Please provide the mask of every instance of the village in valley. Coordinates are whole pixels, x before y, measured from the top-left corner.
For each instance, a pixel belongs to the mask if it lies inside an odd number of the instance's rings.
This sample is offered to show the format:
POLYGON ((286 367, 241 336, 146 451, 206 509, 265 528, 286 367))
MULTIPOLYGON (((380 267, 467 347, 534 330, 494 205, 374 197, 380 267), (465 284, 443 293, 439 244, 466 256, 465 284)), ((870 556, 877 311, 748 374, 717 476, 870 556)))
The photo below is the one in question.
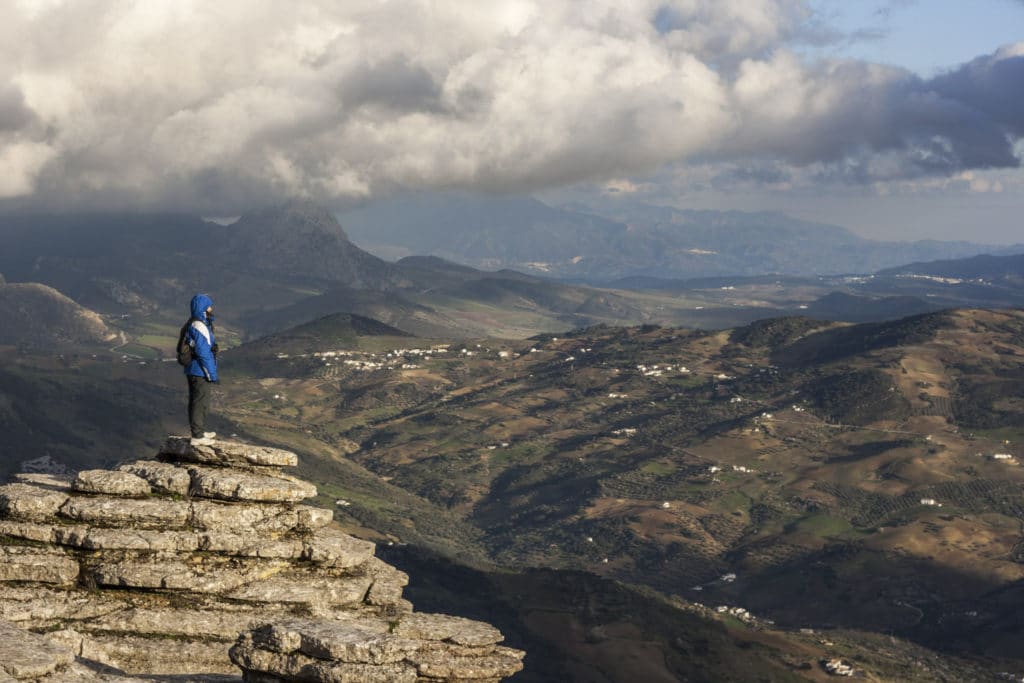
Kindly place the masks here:
MULTIPOLYGON (((999 584, 1024 578, 1007 524, 1023 505, 1017 441, 951 419, 953 381, 942 335, 961 336, 999 328, 985 314, 952 315, 941 330, 912 347, 887 346, 829 360, 836 343, 808 349, 808 340, 854 328, 826 323, 804 323, 785 350, 755 341, 764 330, 693 332, 660 327, 598 328, 518 342, 491 340, 419 343, 362 338, 359 347, 274 352, 262 378, 231 408, 241 422, 256 405, 276 430, 303 424, 308 436, 343 449, 353 461, 422 496, 483 532, 477 552, 506 566, 574 568, 656 589, 689 604, 715 604, 706 613, 757 628, 834 629, 829 606, 839 593, 861 604, 856 616, 864 626, 890 623, 907 632, 925 628, 931 619, 978 621, 959 605, 999 584), (955 567, 973 565, 982 573, 958 586, 933 584, 926 599, 909 569, 927 556, 955 567), (786 572, 801 565, 827 568, 804 586, 831 596, 809 610, 787 598, 796 587, 786 572), (943 607, 934 596, 948 593, 958 606, 943 607), (867 582, 853 566, 876 566, 867 582), (878 572, 891 577, 880 590, 878 572)), ((416 516, 386 532, 394 543, 424 542, 416 516)), ((345 512, 357 526, 366 502, 339 490, 345 512)), ((839 658, 830 673, 849 676, 858 666, 839 658)), ((993 614, 980 602, 975 615, 993 614)))

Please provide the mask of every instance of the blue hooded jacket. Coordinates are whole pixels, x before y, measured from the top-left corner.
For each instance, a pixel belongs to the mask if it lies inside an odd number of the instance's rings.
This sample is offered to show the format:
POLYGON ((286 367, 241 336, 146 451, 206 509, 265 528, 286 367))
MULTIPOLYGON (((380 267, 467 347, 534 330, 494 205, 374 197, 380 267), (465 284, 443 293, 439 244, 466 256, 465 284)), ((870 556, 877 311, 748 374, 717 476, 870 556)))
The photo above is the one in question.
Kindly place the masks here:
POLYGON ((212 327, 212 316, 208 317, 206 311, 212 304, 212 300, 207 294, 198 294, 191 299, 191 320, 186 334, 186 338, 193 349, 193 361, 184 368, 185 375, 203 377, 208 381, 215 382, 219 380, 217 368, 217 363, 211 348, 215 343, 212 327))

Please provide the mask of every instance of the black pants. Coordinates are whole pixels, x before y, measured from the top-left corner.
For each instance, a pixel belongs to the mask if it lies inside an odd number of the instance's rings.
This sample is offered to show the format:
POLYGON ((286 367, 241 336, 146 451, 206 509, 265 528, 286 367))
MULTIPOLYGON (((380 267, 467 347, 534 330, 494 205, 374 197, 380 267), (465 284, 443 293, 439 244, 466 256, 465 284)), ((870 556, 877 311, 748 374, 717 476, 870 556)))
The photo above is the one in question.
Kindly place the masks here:
POLYGON ((198 438, 203 436, 212 392, 211 385, 205 378, 189 375, 187 377, 189 389, 189 397, 188 406, 191 435, 198 438))

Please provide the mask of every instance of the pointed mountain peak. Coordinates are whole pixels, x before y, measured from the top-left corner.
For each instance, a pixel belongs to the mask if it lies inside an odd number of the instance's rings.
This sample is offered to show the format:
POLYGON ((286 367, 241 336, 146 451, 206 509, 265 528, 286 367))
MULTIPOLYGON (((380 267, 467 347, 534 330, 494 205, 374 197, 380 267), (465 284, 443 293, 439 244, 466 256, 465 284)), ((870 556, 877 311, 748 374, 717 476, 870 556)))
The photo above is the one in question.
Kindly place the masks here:
POLYGON ((293 199, 279 205, 265 208, 242 216, 239 222, 242 226, 249 225, 273 226, 287 229, 291 232, 302 234, 325 232, 340 237, 348 242, 348 237, 332 212, 311 200, 293 199))
POLYGON ((332 212, 326 208, 310 201, 294 200, 285 203, 244 214, 238 221, 227 228, 226 254, 229 261, 244 268, 296 278, 324 280, 357 288, 382 288, 392 277, 393 267, 364 251, 351 242, 332 212))

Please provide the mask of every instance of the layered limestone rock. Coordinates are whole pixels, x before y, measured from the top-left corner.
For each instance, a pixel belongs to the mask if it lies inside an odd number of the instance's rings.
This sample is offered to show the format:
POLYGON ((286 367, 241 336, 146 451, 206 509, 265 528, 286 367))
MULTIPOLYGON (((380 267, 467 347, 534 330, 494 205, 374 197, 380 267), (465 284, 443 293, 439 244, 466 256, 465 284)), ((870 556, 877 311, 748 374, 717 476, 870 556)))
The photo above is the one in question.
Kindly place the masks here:
POLYGON ((114 470, 87 470, 67 479, 45 474, 23 475, 0 489, 0 641, 20 652, 7 667, 6 650, 0 650, 0 680, 129 680, 96 667, 103 665, 136 676, 189 676, 189 680, 244 680, 376 681, 497 681, 521 669, 521 652, 497 645, 502 636, 490 626, 453 617, 417 614, 401 595, 409 577, 374 557, 374 546, 331 527, 332 512, 300 503, 316 495, 316 488, 281 471, 298 460, 287 451, 226 441, 194 446, 186 437, 171 437, 156 458, 125 463, 114 470), (46 642, 46 646, 18 648, 21 642, 46 642))
POLYGON ((460 618, 441 615, 419 615, 430 617, 403 628, 403 623, 415 619, 410 615, 390 631, 361 624, 302 620, 288 620, 266 625, 242 635, 230 652, 231 657, 246 673, 246 681, 307 681, 319 683, 372 682, 390 683, 440 681, 498 681, 520 671, 523 652, 496 645, 503 639, 498 631, 486 625, 460 618))

